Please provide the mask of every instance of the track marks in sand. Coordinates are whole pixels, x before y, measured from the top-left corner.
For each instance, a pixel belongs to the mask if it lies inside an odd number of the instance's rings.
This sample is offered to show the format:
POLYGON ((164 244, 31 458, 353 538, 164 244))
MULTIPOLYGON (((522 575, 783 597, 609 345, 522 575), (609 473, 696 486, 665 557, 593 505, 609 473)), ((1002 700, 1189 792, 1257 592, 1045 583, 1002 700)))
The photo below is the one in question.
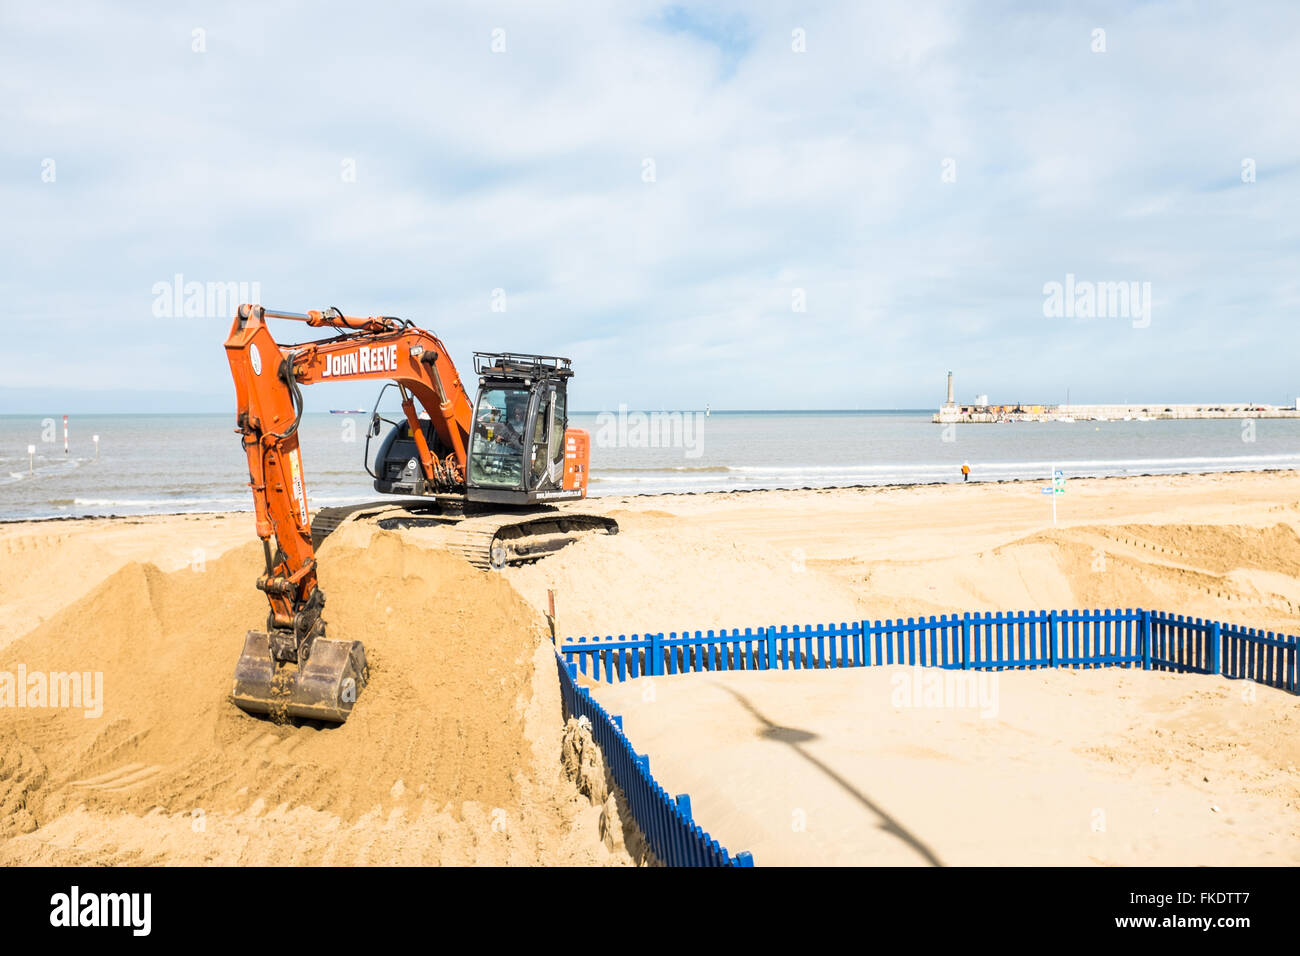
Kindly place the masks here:
POLYGON ((37 812, 32 800, 46 782, 48 771, 33 748, 16 739, 11 738, 5 741, 0 752, 0 837, 35 830, 39 824, 37 812))
POLYGON ((129 763, 97 776, 85 779, 71 781, 70 786, 77 788, 103 791, 114 793, 132 789, 141 785, 156 777, 167 768, 162 765, 147 765, 139 763, 129 763))

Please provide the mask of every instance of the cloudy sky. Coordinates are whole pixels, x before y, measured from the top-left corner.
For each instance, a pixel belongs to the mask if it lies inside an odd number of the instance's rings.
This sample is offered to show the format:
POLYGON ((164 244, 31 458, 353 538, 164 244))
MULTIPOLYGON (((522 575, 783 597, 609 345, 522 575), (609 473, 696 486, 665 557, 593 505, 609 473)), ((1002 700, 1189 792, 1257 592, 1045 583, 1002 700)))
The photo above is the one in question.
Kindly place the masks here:
MULTIPOLYGON (((1300 9, 1291 3, 1093 3, 831 3, 622 3, 5 3, 0 6, 0 289, 3 296, 0 411, 226 410, 234 401, 222 347, 229 315, 160 315, 159 283, 257 283, 263 304, 293 312, 335 305, 352 314, 399 314, 441 335, 467 374, 474 348, 542 351, 573 356, 575 408, 752 408, 931 407, 942 399, 944 371, 955 370, 960 399, 1101 401, 1294 400, 1300 393, 1300 93, 1300 9), (1151 295, 1146 315, 1045 316, 1045 285, 1075 283, 1137 283, 1151 295)), ((315 409, 367 404, 375 386, 336 386, 307 396, 315 409)))

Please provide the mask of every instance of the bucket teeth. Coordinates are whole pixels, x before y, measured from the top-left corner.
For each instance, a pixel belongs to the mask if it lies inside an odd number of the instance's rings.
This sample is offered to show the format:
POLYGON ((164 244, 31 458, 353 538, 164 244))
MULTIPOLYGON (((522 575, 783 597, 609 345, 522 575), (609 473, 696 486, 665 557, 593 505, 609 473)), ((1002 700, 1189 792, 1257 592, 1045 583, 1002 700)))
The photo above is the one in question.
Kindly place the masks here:
POLYGON ((319 638, 312 642, 310 656, 305 665, 277 662, 270 653, 270 639, 265 632, 249 631, 236 668, 232 699, 237 706, 251 714, 264 714, 281 723, 292 717, 342 723, 347 719, 357 698, 369 678, 363 643, 319 638))

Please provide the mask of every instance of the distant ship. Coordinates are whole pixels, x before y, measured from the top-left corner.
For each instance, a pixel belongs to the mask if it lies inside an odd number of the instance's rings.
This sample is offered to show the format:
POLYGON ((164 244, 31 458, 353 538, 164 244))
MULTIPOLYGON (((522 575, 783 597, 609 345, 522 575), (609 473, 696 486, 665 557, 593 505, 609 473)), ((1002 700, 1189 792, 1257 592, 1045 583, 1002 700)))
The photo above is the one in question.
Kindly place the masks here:
POLYGON ((336 410, 332 409, 329 413, 339 415, 362 414, 366 414, 365 410, 360 410, 356 409, 350 410, 336 410))

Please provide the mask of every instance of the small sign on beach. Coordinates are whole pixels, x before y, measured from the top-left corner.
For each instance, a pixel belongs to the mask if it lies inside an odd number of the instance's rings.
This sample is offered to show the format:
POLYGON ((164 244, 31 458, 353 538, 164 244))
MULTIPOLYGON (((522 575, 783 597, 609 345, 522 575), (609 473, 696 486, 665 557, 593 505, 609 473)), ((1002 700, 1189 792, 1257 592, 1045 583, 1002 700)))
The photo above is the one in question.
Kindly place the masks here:
POLYGON ((1062 470, 1057 469, 1053 465, 1051 478, 1052 484, 1041 489, 1042 494, 1051 496, 1052 504, 1052 522, 1054 526, 1057 524, 1057 517, 1056 496, 1065 493, 1065 477, 1062 470))

